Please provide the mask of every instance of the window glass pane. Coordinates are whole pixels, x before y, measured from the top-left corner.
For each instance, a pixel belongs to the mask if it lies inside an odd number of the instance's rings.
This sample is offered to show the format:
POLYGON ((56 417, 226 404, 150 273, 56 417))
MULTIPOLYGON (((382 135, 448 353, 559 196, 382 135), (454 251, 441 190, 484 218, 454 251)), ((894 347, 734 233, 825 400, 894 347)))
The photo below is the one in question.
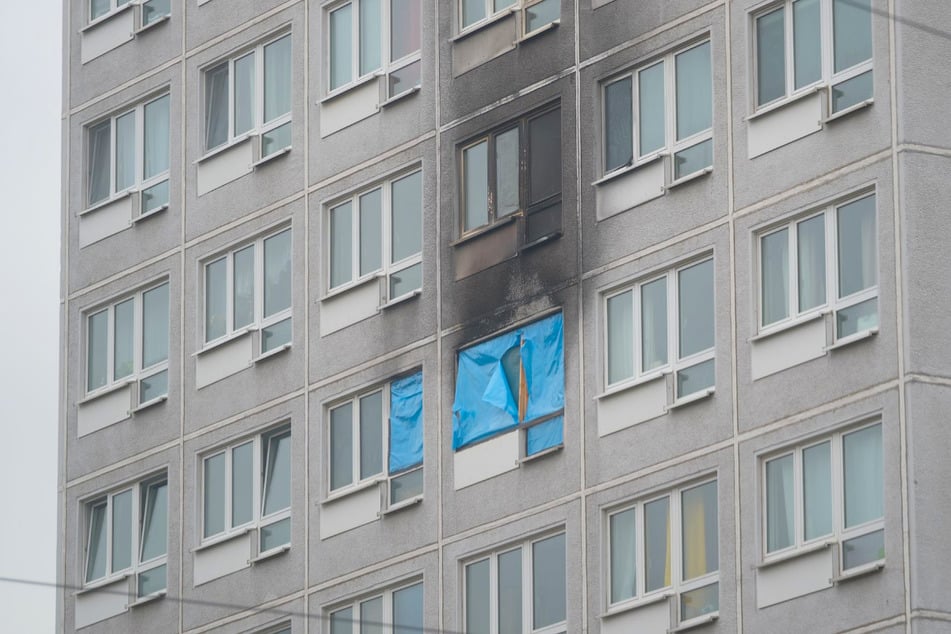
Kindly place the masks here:
POLYGON ((291 111, 291 37, 288 35, 264 47, 264 122, 266 123, 291 111))
POLYGON ((671 584, 669 498, 665 497, 644 505, 644 517, 645 533, 644 537, 645 563, 645 590, 649 592, 672 585, 671 584))
POLYGON ((521 548, 498 555, 498 634, 522 634, 522 550, 521 548))
POLYGON ((168 394, 168 369, 151 375, 140 380, 139 397, 139 404, 144 403, 168 394))
POLYGON ((142 367, 146 368, 168 359, 169 286, 167 283, 143 293, 143 338, 142 367))
POLYGON ((865 564, 884 559, 885 555, 884 530, 878 530, 871 533, 843 542, 843 570, 848 570, 865 564))
POLYGON ((505 8, 506 8, 515 4, 517 0, 493 0, 493 11, 496 12, 500 11, 505 8))
POLYGON ((832 87, 832 112, 835 113, 857 104, 865 100, 870 99, 873 95, 873 72, 869 71, 841 83, 837 84, 832 87))
POLYGON ((390 504, 395 504, 423 494, 423 468, 418 468, 395 477, 390 480, 390 504))
POLYGON ((421 85, 421 64, 419 60, 391 72, 388 77, 389 87, 389 97, 395 96, 421 85))
POLYGON ((869 196, 839 207, 837 213, 838 231, 838 265, 839 297, 845 297, 851 294, 876 285, 876 245, 875 196, 869 196))
POLYGON ((681 140, 712 127, 712 95, 710 43, 707 42, 675 56, 676 84, 676 93, 677 139, 681 140))
POLYGON ((253 456, 253 442, 248 442, 232 449, 232 510, 231 527, 239 526, 251 521, 253 517, 253 493, 254 479, 253 456))
POLYGON ((488 187, 487 154, 488 143, 484 141, 463 151, 465 206, 464 229, 468 230, 484 225, 488 223, 488 187))
POLYGON ((529 204, 536 203, 561 193, 561 131, 560 108, 529 120, 529 204))
POLYGON ((264 487, 263 515, 266 516, 290 507, 290 480, 291 470, 290 465, 291 437, 290 430, 279 434, 270 436, 266 441, 266 469, 264 487))
POLYGON ((533 587, 533 628, 538 629, 564 621, 566 612, 566 588, 565 533, 532 543, 533 587))
POLYGON ((636 563, 635 508, 612 515, 610 519, 610 574, 611 604, 636 596, 636 563))
POLYGON ((798 284, 799 293, 798 308, 801 313, 826 303, 825 233, 825 216, 818 216, 801 222, 797 224, 798 284))
POLYGON ((169 109, 170 97, 166 95, 149 103, 144 106, 144 178, 148 179, 169 169, 169 109))
POLYGON ((169 204, 169 181, 165 180, 157 184, 142 191, 142 203, 140 215, 145 215, 169 204))
POLYGON ((107 503, 103 502, 92 507, 90 511, 90 522, 87 546, 87 559, 85 580, 88 582, 105 576, 106 568, 106 543, 107 539, 106 532, 107 528, 106 517, 107 503))
POLYGON ((207 265, 205 271, 205 341, 207 342, 222 336, 228 332, 226 308, 227 298, 227 258, 222 258, 207 265))
POLYGON ((490 561, 486 559, 466 566, 465 575, 465 633, 470 634, 490 634, 490 600, 489 583, 490 561))
POLYGON ((766 486, 767 552, 773 552, 795 544, 794 525, 794 502, 793 455, 792 454, 766 462, 766 486))
POLYGON ((709 139, 674 154, 674 178, 679 179, 704 169, 712 166, 712 139, 709 139))
POLYGON ((393 592, 393 634, 415 634, 423 631, 423 583, 419 583, 393 592))
POLYGON ((353 634, 353 611, 351 607, 346 609, 337 611, 331 614, 330 623, 331 634, 353 634))
POLYGON ((330 273, 331 288, 349 282, 352 278, 352 262, 353 258, 352 249, 352 202, 347 202, 331 210, 330 219, 331 246, 330 273))
POLYGON ((846 69, 872 58, 871 29, 871 0, 833 0, 834 71, 838 72, 846 69))
POLYGON ((360 76, 365 75, 381 67, 381 7, 380 0, 361 0, 359 6, 359 20, 360 76))
POLYGON ((148 484, 145 490, 145 504, 142 537, 141 561, 147 561, 166 554, 167 550, 166 538, 168 521, 167 516, 167 481, 148 484))
POLYGON ((209 150, 225 143, 228 139, 228 115, 229 103, 228 90, 229 81, 228 72, 228 63, 226 62, 210 70, 205 73, 205 149, 209 150))
POLYGON ((291 540, 290 530, 291 526, 291 518, 288 517, 260 528, 260 538, 259 551, 263 552, 289 544, 291 540))
POLYGON ((104 310, 92 315, 88 319, 87 342, 87 392, 106 385, 108 381, 107 373, 108 337, 108 310, 104 310))
POLYGON ((757 103, 761 105, 772 101, 785 95, 786 90, 785 67, 785 9, 782 7, 756 18, 756 40, 757 54, 756 58, 757 74, 757 103))
POLYGON ((234 90, 234 135, 238 136, 254 128, 254 77, 255 67, 254 54, 251 53, 235 61, 234 66, 235 79, 234 90))
POLYGON ((877 309, 877 298, 872 298, 836 312, 836 338, 843 338, 878 326, 877 309))
POLYGON ((420 29, 421 23, 420 0, 391 0, 390 20, 391 24, 391 51, 390 60, 396 61, 420 49, 420 29))
POLYGON ((331 490, 350 484, 353 478, 353 434, 352 413, 353 407, 352 403, 348 403, 331 411, 331 428, 330 432, 331 456, 331 490))
POLYGON ((391 300, 421 288, 421 272, 422 264, 419 263, 394 273, 390 277, 389 297, 391 300))
POLYGON ((882 430, 881 425, 876 425, 843 436, 845 528, 850 528, 857 525, 883 517, 883 473, 882 430))
POLYGON ((89 129, 88 136, 88 204, 91 205, 110 196, 110 163, 111 151, 110 147, 111 129, 111 121, 106 121, 89 129))
POLYGON ((286 230, 264 240, 264 317, 268 317, 291 307, 291 230, 286 230))
POLYGON ((150 24, 162 17, 170 15, 171 11, 170 0, 147 0, 143 5, 142 9, 143 13, 142 18, 142 22, 143 26, 150 24))
POLYGON ((290 121, 261 134, 261 156, 266 157, 280 151, 291 147, 292 122, 290 121))
POLYGON ((796 89, 820 80, 822 75, 821 61, 820 0, 797 0, 793 5, 794 73, 796 89))
POLYGON ((330 13, 330 90, 334 89, 350 82, 352 73, 352 5, 348 4, 330 13))
MULTIPOLYGON (((485 0, 462 0, 462 29, 486 17, 486 4, 485 0)), ((504 1, 500 3, 504 4, 504 1)))
POLYGON ((541 1, 525 9, 525 32, 528 33, 535 31, 560 18, 560 10, 561 0, 541 0, 541 1))
POLYGON ((762 324, 765 326, 789 317, 789 255, 788 251, 789 239, 789 229, 783 229, 764 236, 761 240, 761 298, 762 324))
POLYGON ((221 453, 204 460, 203 487, 203 536, 208 537, 224 531, 225 476, 225 454, 221 453))
POLYGON ((628 77, 607 85, 604 91, 604 131, 605 153, 605 173, 620 167, 631 164, 633 157, 632 145, 633 141, 632 79, 628 77))
POLYGON ((137 593, 138 597, 144 597, 149 595, 166 589, 167 585, 167 565, 163 564, 138 574, 138 586, 137 593))
POLYGON ((645 155, 662 148, 666 145, 665 132, 665 80, 664 63, 660 62, 638 72, 638 95, 639 117, 638 127, 639 143, 639 155, 645 155))
POLYGON ((422 172, 416 172, 392 182, 392 235, 391 256, 392 262, 397 262, 407 257, 421 252, 422 230, 422 172))
POLYGON ((366 275, 382 268, 382 190, 378 188, 359 197, 359 248, 360 276, 366 275))
POLYGON ((110 0, 90 0, 90 19, 93 20, 109 12, 110 8, 110 0))
POLYGON ((132 498, 132 490, 128 490, 112 497, 112 569, 113 573, 129 568, 132 564, 132 523, 133 519, 132 498))
POLYGON ((680 618, 681 622, 701 616, 718 610, 718 582, 710 585, 686 592, 681 595, 681 611, 680 618))
POLYGON ((237 330, 254 322, 254 245, 235 251, 233 257, 233 313, 234 329, 237 330))
POLYGON ((634 376, 633 309, 632 291, 627 291, 607 299, 607 333, 608 379, 609 384, 634 376))
POLYGON ((383 391, 379 391, 363 397, 360 400, 360 480, 382 472, 383 436, 383 391))
POLYGON ((496 216, 500 217, 518 210, 519 206, 519 132, 517 127, 495 136, 496 204, 496 216))
POLYGON ((803 507, 804 539, 808 541, 832 533, 832 494, 831 471, 831 442, 826 442, 804 449, 802 453, 803 485, 803 507))
POLYGON ((683 577, 685 581, 718 570, 717 483, 714 481, 683 491, 681 501, 682 507, 683 577))
POLYGON ((114 379, 117 380, 132 374, 134 369, 134 311, 135 303, 132 298, 116 305, 114 309, 114 379))
POLYGON ((641 286, 641 319, 642 373, 667 364, 668 360, 667 302, 667 279, 665 277, 641 286))
POLYGON ((383 597, 377 597, 360 603, 360 634, 383 634, 383 597))
POLYGON ((261 349, 262 353, 275 349, 283 345, 290 343, 292 334, 292 320, 289 316, 288 318, 262 329, 261 334, 262 338, 261 345, 261 349))
POLYGON ((713 295, 714 283, 713 260, 707 260, 678 271, 678 277, 680 358, 714 347, 714 299, 713 295))
POLYGON ((715 360, 711 359, 683 369, 677 373, 677 399, 705 389, 714 386, 715 382, 715 360))
POLYGON ((115 160, 116 164, 115 181, 115 191, 121 191, 136 183, 135 154, 135 112, 130 112, 116 119, 115 160))

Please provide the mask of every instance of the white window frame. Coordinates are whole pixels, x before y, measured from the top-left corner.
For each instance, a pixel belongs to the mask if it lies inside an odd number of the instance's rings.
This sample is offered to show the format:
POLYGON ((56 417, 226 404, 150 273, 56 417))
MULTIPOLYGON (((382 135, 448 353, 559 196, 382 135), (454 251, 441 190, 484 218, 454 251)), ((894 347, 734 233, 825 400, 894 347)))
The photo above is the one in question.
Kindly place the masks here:
MULTIPOLYGON (((871 191, 839 200, 821 209, 796 217, 757 233, 755 242, 757 283, 756 288, 756 320, 759 334, 765 335, 783 330, 825 314, 835 314, 842 310, 875 298, 879 297, 879 278, 878 219, 877 192, 871 191), (876 231, 874 240, 876 284, 840 299, 838 289, 838 209, 869 197, 874 198, 876 213, 876 231), (798 263, 798 224, 816 217, 824 217, 825 281, 826 301, 815 307, 799 312, 798 263), (788 313, 788 317, 763 325, 763 239, 782 230, 788 231, 788 313)), ((877 331, 877 327, 860 331, 842 338, 838 337, 838 326, 833 324, 833 341, 839 342, 865 338, 872 330, 877 331)), ((876 311, 880 314, 881 306, 877 304, 876 311)))
MULTIPOLYGON (((510 4, 496 11, 494 7, 496 0, 472 0, 476 2, 482 1, 485 5, 485 16, 478 20, 468 25, 463 24, 465 14, 464 9, 465 0, 457 0, 456 6, 458 13, 458 33, 461 35, 476 31, 498 20, 504 16, 513 13, 519 13, 520 23, 520 37, 524 37, 547 30, 551 25, 560 23, 560 17, 531 31, 527 31, 527 19, 526 12, 533 6, 547 0, 511 0, 510 4)), ((560 10, 560 0, 556 0, 559 4, 560 10)))
MULTIPOLYGON (((719 506, 720 492, 718 477, 711 476, 689 482, 639 500, 635 503, 611 508, 604 514, 603 543, 608 546, 604 550, 603 580, 605 608, 610 612, 632 609, 652 604, 656 601, 673 600, 676 605, 677 628, 705 622, 718 617, 720 609, 681 622, 681 597, 685 593, 720 582, 719 564, 716 570, 686 581, 683 580, 683 535, 682 496, 684 492, 712 483, 717 485, 717 542, 719 547, 720 521, 721 515, 719 506), (611 599, 612 581, 611 558, 611 518, 615 515, 631 510, 635 510, 635 596, 613 603, 611 599), (645 505, 667 498, 669 527, 667 536, 670 553, 670 585, 646 592, 645 505)), ((718 584, 718 607, 720 591, 718 584)))
MULTIPOLYGON (((420 173, 421 187, 424 187, 422 167, 417 166, 405 171, 401 171, 385 180, 338 199, 326 205, 326 241, 325 258, 327 293, 333 295, 359 286, 371 279, 379 277, 386 278, 381 288, 381 303, 384 305, 420 293, 421 287, 397 296, 390 297, 391 277, 423 262, 422 251, 423 244, 421 239, 420 252, 408 256, 397 262, 392 262, 393 216, 393 184, 401 179, 420 173), (381 238, 382 244, 381 267, 364 274, 360 274, 360 198, 377 189, 381 189, 381 238), (349 202, 351 207, 351 280, 332 286, 331 276, 333 241, 331 226, 332 211, 349 202)), ((423 215, 425 211, 425 200, 421 192, 420 231, 423 227, 423 215)))
POLYGON ((93 24, 107 20, 113 15, 120 11, 125 10, 136 4, 135 0, 108 0, 109 4, 109 8, 103 13, 97 16, 92 16, 93 0, 85 0, 86 8, 86 16, 87 24, 93 24))
POLYGON ((498 556, 521 550, 522 631, 531 634, 563 634, 567 632, 568 598, 564 597, 566 608, 566 620, 555 624, 537 629, 533 628, 533 553, 533 547, 535 543, 561 535, 566 539, 565 563, 566 573, 565 583, 567 592, 568 570, 567 563, 567 532, 562 528, 534 536, 521 542, 511 543, 482 554, 468 558, 461 562, 460 580, 462 608, 460 612, 461 617, 460 632, 466 629, 468 607, 465 599, 467 595, 466 581, 467 577, 466 570, 469 565, 489 560, 489 596, 490 612, 489 616, 490 634, 498 634, 498 587, 499 583, 498 556))
MULTIPOLYGON (((198 469, 200 485, 198 515, 199 544, 204 545, 222 542, 250 531, 257 531, 259 538, 254 540, 258 555, 282 552, 290 548, 291 542, 273 548, 267 551, 260 551, 260 533, 261 529, 291 517, 293 504, 293 489, 289 492, 290 502, 288 507, 263 516, 265 480, 267 476, 267 443, 272 439, 287 435, 291 443, 290 447, 293 452, 293 439, 292 430, 289 420, 249 437, 245 437, 202 453, 198 456, 198 469), (233 490, 232 472, 233 450, 249 443, 252 445, 252 465, 251 520, 238 525, 232 525, 232 512, 233 490), (207 460, 220 455, 224 456, 225 463, 224 474, 224 502, 223 507, 224 519, 223 530, 205 537, 205 465, 207 460)), ((294 462, 293 457, 290 461, 291 477, 289 482, 293 483, 294 462)))
MULTIPOLYGON (((362 624, 360 608, 362 604, 378 598, 382 599, 382 622, 379 626, 380 634, 392 634, 396 631, 393 595, 398 592, 424 583, 424 579, 418 576, 407 580, 403 580, 383 590, 361 595, 344 603, 339 603, 326 610, 325 622, 328 634, 331 630, 333 615, 348 609, 352 610, 352 624, 354 632, 362 631, 362 624)), ((423 615, 425 619, 425 608, 423 615)))
MULTIPOLYGON (((819 79, 797 89, 795 83, 794 34, 793 5, 797 0, 780 0, 753 9, 749 14, 750 49, 752 56, 750 64, 751 72, 751 113, 771 109, 784 103, 794 101, 799 97, 819 89, 828 89, 828 112, 832 113, 832 88, 837 85, 873 69, 874 54, 869 59, 837 73, 834 70, 834 57, 833 0, 820 0, 820 60, 821 74, 819 79), (759 92, 758 76, 759 54, 759 43, 756 30, 756 25, 759 18, 781 8, 783 10, 784 22, 784 32, 785 94, 766 103, 758 104, 759 92)), ((874 28, 869 34, 874 52, 874 28)))
MULTIPOLYGON (((839 430, 831 435, 812 438, 806 441, 762 456, 759 465, 760 499, 762 510, 760 516, 761 557, 763 563, 786 560, 800 554, 807 554, 822 545, 837 544, 836 566, 838 575, 846 574, 844 567, 844 542, 885 529, 884 513, 885 507, 884 481, 879 483, 883 491, 883 516, 849 528, 845 528, 844 467, 844 436, 879 426, 884 444, 884 425, 880 419, 839 430), (829 442, 830 446, 831 513, 832 533, 806 540, 804 533, 804 500, 802 455, 805 450, 829 442), (790 546, 771 552, 767 552, 767 518, 768 508, 767 503, 766 468, 769 461, 793 455, 794 515, 794 543, 790 546)), ((849 575, 880 568, 886 559, 882 558, 847 570, 849 575)))

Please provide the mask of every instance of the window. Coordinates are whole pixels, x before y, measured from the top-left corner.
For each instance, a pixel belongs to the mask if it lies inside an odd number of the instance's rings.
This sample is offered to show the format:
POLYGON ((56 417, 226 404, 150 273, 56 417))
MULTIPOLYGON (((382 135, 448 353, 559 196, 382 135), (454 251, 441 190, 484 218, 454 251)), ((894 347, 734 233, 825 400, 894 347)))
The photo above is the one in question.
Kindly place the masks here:
POLYGON ((135 577, 135 593, 139 598, 163 592, 166 588, 167 534, 167 477, 163 474, 88 501, 84 505, 85 537, 84 584, 104 585, 130 574, 135 577))
POLYGON ((515 10, 521 11, 522 29, 525 35, 539 30, 552 23, 557 22, 560 18, 561 0, 461 0, 460 15, 460 30, 465 30, 472 26, 487 22, 493 18, 515 10))
POLYGON ((292 231, 288 228, 252 242, 204 264, 205 322, 205 344, 223 340, 247 330, 260 330, 260 352, 265 353, 289 344, 292 336, 291 297, 291 271, 292 231))
POLYGON ((875 194, 834 206, 759 236, 760 264, 760 309, 761 325, 764 329, 782 325, 827 309, 834 313, 836 339, 862 335, 878 326, 877 299, 877 263, 875 194))
POLYGON ((461 190, 462 224, 463 234, 514 215, 522 216, 525 220, 525 241, 530 243, 560 231, 562 162, 561 157, 561 119, 559 106, 540 113, 532 114, 467 143, 461 148, 462 184, 461 190))
POLYGON ((291 516, 290 489, 291 467, 291 431, 289 426, 284 426, 204 456, 202 460, 202 540, 210 540, 220 536, 240 534, 242 528, 258 528, 258 553, 264 553, 289 545, 291 540, 291 516))
POLYGON ((674 181, 710 168, 713 160, 712 117, 711 44, 707 41, 674 52, 629 73, 606 82, 603 89, 604 155, 604 173, 648 162, 665 155, 672 155, 672 177, 674 181))
POLYGON ((330 288, 335 289, 376 276, 386 276, 386 297, 391 301, 420 289, 422 282, 422 172, 418 170, 409 174, 394 178, 331 207, 329 213, 330 246, 329 253, 330 288))
POLYGON ((330 493, 343 492, 355 484, 382 478, 385 472, 389 487, 388 502, 392 505, 421 496, 423 492, 423 405, 422 372, 416 372, 358 396, 329 410, 329 448, 330 493))
POLYGON ((756 106, 761 107, 817 86, 830 85, 830 111, 835 113, 870 99, 873 93, 871 19, 871 0, 784 0, 754 15, 756 106))
POLYGON ((714 387, 715 381, 714 262, 711 257, 673 269, 606 297, 606 339, 607 385, 611 386, 634 380, 644 380, 671 372, 675 373, 676 399, 714 387))
POLYGON ((608 518, 608 552, 609 605, 623 605, 666 594, 673 597, 677 604, 676 611, 680 625, 718 611, 718 523, 717 480, 712 480, 666 493, 610 514, 608 518))
POLYGON ((459 351, 457 361, 457 376, 453 414, 453 449, 458 450, 474 443, 517 428, 524 430, 524 452, 527 457, 561 446, 563 442, 564 394, 563 318, 560 313, 508 332, 459 351))
POLYGON ((559 533, 497 551, 464 564, 464 631, 468 634, 505 634, 511 632, 566 633, 566 550, 565 533, 559 533))
POLYGON ((364 78, 381 74, 386 76, 386 93, 390 98, 419 86, 421 77, 420 46, 420 33, 421 23, 420 0, 352 0, 334 6, 329 13, 329 90, 345 89, 364 78))
POLYGON ((169 302, 169 286, 167 281, 90 313, 86 317, 86 391, 91 395, 107 391, 114 387, 129 383, 137 383, 137 400, 140 405, 166 396, 168 390, 169 302))
POLYGON ((165 94, 87 127, 87 206, 91 207, 122 195, 139 193, 137 215, 144 215, 166 208, 169 202, 169 95, 165 94))
POLYGON ((770 457, 763 462, 764 493, 765 497, 764 550, 767 557, 796 551, 813 544, 831 539, 840 544, 840 570, 848 571, 884 560, 883 461, 882 424, 875 424, 839 433, 817 442, 811 442, 770 457))
POLYGON ((361 599, 345 607, 330 612, 330 634, 411 634, 424 631, 423 618, 423 582, 417 581, 379 594, 361 599))
POLYGON ((256 159, 271 156, 291 146, 291 35, 289 34, 255 47, 251 50, 208 68, 203 73, 204 86, 205 146, 206 151, 253 136, 257 144, 256 159))
MULTIPOLYGON (((143 28, 171 14, 171 0, 142 0, 141 5, 139 22, 143 28)), ((132 2, 132 0, 89 0, 89 22, 94 21, 127 6, 131 6, 135 9, 138 3, 132 2)))

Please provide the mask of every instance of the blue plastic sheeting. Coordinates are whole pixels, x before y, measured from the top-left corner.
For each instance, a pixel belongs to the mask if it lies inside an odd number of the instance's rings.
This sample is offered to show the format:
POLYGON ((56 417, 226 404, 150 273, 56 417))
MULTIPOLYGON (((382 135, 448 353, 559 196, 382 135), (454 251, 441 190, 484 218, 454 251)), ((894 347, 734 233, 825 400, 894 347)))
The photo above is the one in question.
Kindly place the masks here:
POLYGON ((391 382, 389 469, 390 474, 421 464, 423 460, 423 403, 422 372, 418 372, 413 375, 391 382))
POLYGON ((530 456, 550 448, 558 446, 563 444, 563 417, 560 416, 530 428, 526 429, 526 455, 530 456))
POLYGON ((504 353, 518 346, 528 395, 523 423, 562 410, 564 402, 563 324, 562 315, 558 314, 458 352, 458 369, 455 398, 453 406, 453 449, 457 450, 467 445, 519 425, 518 394, 513 394, 502 361, 504 353))

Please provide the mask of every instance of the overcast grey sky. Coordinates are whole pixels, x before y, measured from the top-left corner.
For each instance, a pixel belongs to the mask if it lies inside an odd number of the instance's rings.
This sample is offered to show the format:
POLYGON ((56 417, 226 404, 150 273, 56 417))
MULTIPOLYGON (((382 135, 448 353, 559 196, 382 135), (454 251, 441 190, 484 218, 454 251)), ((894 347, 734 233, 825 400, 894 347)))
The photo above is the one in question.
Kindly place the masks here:
MULTIPOLYGON (((0 153, 0 207, 7 229, 0 255, 0 328, 4 341, 3 361, 0 365, 0 429, 4 441, 0 469, 0 576, 56 581, 56 490, 57 476, 59 236, 60 216, 61 20, 62 0, 33 0, 24 4, 0 0, 0 118, 4 151, 0 153)), ((53 589, 0 582, 0 632, 53 632, 55 625, 55 595, 53 589)))

